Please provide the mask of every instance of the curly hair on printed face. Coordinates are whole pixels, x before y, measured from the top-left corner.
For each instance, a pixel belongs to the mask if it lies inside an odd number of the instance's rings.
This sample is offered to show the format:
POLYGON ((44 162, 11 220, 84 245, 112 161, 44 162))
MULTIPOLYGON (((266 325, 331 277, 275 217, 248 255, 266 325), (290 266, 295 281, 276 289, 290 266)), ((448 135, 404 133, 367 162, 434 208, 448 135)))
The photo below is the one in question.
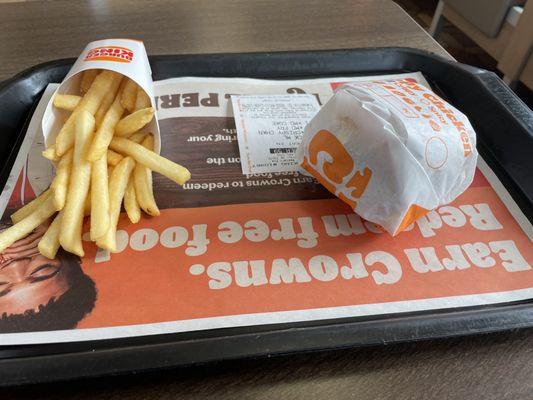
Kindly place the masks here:
POLYGON ((39 306, 38 310, 28 310, 21 314, 11 314, 3 313, 0 317, 0 333, 13 333, 39 331, 61 330, 74 328, 94 307, 97 296, 96 288, 92 279, 88 276, 84 274, 81 268, 81 260, 76 256, 60 249, 56 257, 63 264, 68 264, 69 268, 68 279, 69 289, 58 298, 53 298, 49 300, 47 304, 43 304, 39 306))

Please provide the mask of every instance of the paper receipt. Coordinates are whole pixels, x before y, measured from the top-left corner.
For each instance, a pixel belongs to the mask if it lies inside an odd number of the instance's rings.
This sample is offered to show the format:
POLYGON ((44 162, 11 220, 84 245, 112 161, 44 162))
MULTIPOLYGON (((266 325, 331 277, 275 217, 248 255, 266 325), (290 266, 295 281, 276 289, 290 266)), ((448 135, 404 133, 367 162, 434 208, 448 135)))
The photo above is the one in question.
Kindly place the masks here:
POLYGON ((306 94, 292 94, 290 95, 235 95, 231 97, 237 133, 242 170, 245 175, 261 173, 298 171, 299 167, 295 155, 296 150, 301 141, 305 126, 320 109, 319 103, 314 95, 306 94))

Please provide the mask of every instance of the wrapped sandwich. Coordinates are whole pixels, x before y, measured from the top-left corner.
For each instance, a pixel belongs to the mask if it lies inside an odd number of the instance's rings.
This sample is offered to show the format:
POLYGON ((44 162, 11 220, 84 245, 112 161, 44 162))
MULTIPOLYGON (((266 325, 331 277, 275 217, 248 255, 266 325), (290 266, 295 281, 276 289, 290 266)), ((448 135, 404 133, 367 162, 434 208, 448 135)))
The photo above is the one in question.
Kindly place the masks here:
POLYGON ((307 126, 297 156, 303 169, 312 175, 330 191, 347 203, 362 217, 381 226, 392 235, 396 235, 416 220, 438 206, 451 202, 467 188, 473 180, 477 158, 475 133, 466 116, 428 89, 412 79, 392 79, 348 84, 339 88, 333 96, 307 126))

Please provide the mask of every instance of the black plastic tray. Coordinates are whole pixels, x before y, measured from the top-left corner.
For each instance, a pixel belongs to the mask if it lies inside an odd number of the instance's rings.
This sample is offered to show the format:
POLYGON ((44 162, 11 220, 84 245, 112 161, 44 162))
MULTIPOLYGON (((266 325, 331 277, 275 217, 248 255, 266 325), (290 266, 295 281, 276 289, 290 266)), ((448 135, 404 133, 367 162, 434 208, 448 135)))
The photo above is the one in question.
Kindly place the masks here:
MULTIPOLYGON (((533 326, 533 300, 521 302, 459 309, 299 323, 246 327, 97 341, 40 345, 0 346, 0 385, 29 383, 133 372, 214 361, 335 348, 384 344, 498 331, 533 326)), ((283 79, 363 75, 421 71, 436 91, 468 116, 478 134, 478 149, 531 222, 533 215, 533 113, 494 73, 450 61, 427 52, 404 48, 377 48, 332 51, 241 54, 162 56, 150 57, 154 80, 183 76, 240 77, 283 79)), ((69 59, 50 62, 33 67, 0 85, 0 188, 4 185, 26 131, 33 107, 48 83, 61 81, 75 60, 69 59)))

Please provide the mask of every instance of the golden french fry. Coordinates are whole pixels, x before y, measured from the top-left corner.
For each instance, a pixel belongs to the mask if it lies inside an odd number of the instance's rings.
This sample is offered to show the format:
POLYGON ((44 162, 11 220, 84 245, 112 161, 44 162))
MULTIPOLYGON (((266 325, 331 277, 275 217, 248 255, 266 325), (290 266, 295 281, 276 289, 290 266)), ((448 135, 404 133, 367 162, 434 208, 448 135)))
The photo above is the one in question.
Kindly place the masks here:
POLYGON ((147 149, 141 145, 124 138, 118 137, 114 137, 110 144, 111 149, 123 154, 133 157, 137 162, 143 164, 148 168, 163 175, 177 183, 182 185, 190 179, 190 173, 186 168, 163 157, 154 152, 147 149))
POLYGON ((20 221, 25 218, 36 210, 43 205, 46 200, 51 196, 51 191, 52 190, 48 189, 42 193, 37 197, 29 203, 25 205, 21 208, 12 214, 11 215, 11 219, 14 224, 18 223, 20 221))
POLYGON ((121 96, 121 102, 124 108, 128 110, 131 114, 135 109, 135 106, 137 93, 137 89, 138 85, 132 80, 128 79, 121 96))
POLYGON ((153 151, 155 146, 155 142, 154 137, 152 133, 150 133, 142 140, 141 145, 151 151, 153 151))
POLYGON ((91 188, 89 188, 84 204, 84 211, 83 215, 86 216, 90 216, 91 214, 92 207, 91 198, 91 188))
POLYGON ((82 98, 83 97, 75 95, 61 94, 58 93, 54 95, 53 104, 55 107, 69 111, 73 111, 78 105, 82 98))
POLYGON ((54 205, 53 198, 49 196, 40 204, 41 205, 17 223, 8 228, 0 233, 0 252, 2 252, 16 241, 25 237, 50 217, 57 211, 54 205))
MULTIPOLYGON (((153 192, 152 173, 147 167, 139 163, 136 163, 133 174, 135 191, 139 205, 146 213, 152 216, 160 216, 160 211, 156 203, 153 192)), ((142 145, 149 150, 153 150, 154 146, 154 136, 149 135, 143 140, 142 145)))
POLYGON ((121 76, 119 79, 114 80, 109 90, 107 91, 102 100, 100 106, 95 114, 95 118, 96 128, 99 127, 105 115, 112 104, 121 86, 121 83, 123 80, 121 76))
POLYGON ((54 259, 59 248, 59 236, 61 225, 62 214, 60 211, 55 217, 53 221, 41 239, 38 244, 38 249, 41 254, 46 257, 50 259, 54 259))
POLYGON ((108 178, 107 153, 104 153, 104 156, 92 163, 91 182, 91 203, 97 206, 91 208, 90 231, 90 236, 91 240, 95 240, 105 234, 109 226, 109 199, 108 178))
POLYGON ((59 238, 60 244, 64 249, 81 257, 84 255, 82 240, 82 229, 85 201, 89 190, 91 175, 91 163, 86 160, 86 156, 89 146, 95 123, 94 117, 89 112, 82 110, 78 115, 76 119, 76 138, 74 148, 72 167, 68 191, 61 222, 61 230, 59 238))
POLYGON ((106 152, 109 144, 113 136, 115 128, 121 117, 124 111, 124 108, 121 103, 120 98, 120 91, 115 98, 114 102, 106 113, 100 125, 97 130, 89 151, 87 156, 87 160, 93 162, 102 157, 106 152))
POLYGON ((137 132, 133 134, 127 139, 130 140, 136 143, 140 143, 146 138, 147 134, 148 133, 142 132, 137 132))
POLYGON ((81 94, 83 94, 87 93, 90 88, 96 77, 99 73, 100 71, 96 69, 92 69, 90 70, 86 70, 82 72, 82 76, 80 82, 80 90, 81 94))
POLYGON ((125 191, 124 198, 124 207, 129 218, 132 223, 135 223, 139 222, 141 215, 139 204, 137 200, 134 186, 132 177, 131 175, 125 191))
POLYGON ((120 154, 112 150, 108 149, 107 152, 107 162, 109 165, 116 166, 123 158, 124 157, 120 154))
POLYGON ((100 247, 108 250, 112 252, 116 252, 116 231, 122 202, 130 176, 135 164, 134 160, 130 157, 125 157, 114 169, 109 180, 109 209, 110 223, 108 229, 104 235, 96 240, 96 244, 100 247))
POLYGON ((71 173, 73 154, 73 149, 71 149, 61 157, 57 166, 56 170, 56 174, 50 186, 53 195, 55 207, 60 211, 64 206, 66 198, 69 178, 71 173))
POLYGON ((137 93, 135 105, 135 110, 138 110, 146 108, 151 107, 151 102, 149 97, 143 89, 139 86, 138 85, 137 92, 137 93))
POLYGON ((116 126, 115 131, 115 135, 125 137, 129 136, 135 132, 141 129, 148 123, 152 120, 155 110, 151 107, 147 108, 136 111, 120 120, 116 126))
POLYGON ((114 80, 121 79, 120 75, 112 71, 104 71, 95 78, 93 83, 88 91, 60 130, 56 138, 56 155, 61 156, 69 150, 74 145, 75 131, 75 122, 78 114, 82 111, 86 111, 92 115, 94 115, 101 103, 102 99, 113 83, 114 80))
POLYGON ((55 145, 53 145, 51 146, 42 152, 43 157, 51 161, 59 161, 60 157, 57 156, 56 151, 55 145))

